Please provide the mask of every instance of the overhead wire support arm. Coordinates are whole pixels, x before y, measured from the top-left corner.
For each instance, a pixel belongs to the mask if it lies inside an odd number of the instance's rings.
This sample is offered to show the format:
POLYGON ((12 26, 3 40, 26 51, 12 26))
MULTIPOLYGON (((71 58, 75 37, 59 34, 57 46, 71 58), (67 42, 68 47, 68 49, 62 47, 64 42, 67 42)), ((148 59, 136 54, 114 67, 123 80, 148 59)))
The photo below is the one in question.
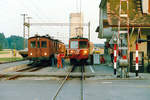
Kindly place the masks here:
POLYGON ((25 28, 26 24, 25 26, 26 22, 26 16, 29 16, 26 14, 21 14, 22 17, 23 15, 23 31, 24 43, 24 50, 25 48, 25 28))
MULTIPOLYGON (((81 24, 79 23, 71 23, 73 24, 67 23, 30 23, 30 26, 79 26, 81 24)), ((88 23, 83 23, 83 26, 88 26, 88 23)))

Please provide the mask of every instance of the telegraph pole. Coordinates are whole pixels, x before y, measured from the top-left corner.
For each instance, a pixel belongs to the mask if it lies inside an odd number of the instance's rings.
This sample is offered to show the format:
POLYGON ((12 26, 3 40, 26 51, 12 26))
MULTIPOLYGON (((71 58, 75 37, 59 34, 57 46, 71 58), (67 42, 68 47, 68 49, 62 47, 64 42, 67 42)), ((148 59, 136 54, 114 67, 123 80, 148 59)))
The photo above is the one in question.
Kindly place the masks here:
POLYGON ((30 19, 33 17, 27 17, 28 21, 28 26, 27 24, 28 30, 28 39, 30 35, 30 19))
POLYGON ((24 50, 25 48, 25 19, 27 15, 28 14, 21 14, 22 17, 23 15, 23 31, 24 43, 24 50))
POLYGON ((82 19, 83 21, 82 16, 82 0, 80 0, 80 33, 83 38, 83 27, 84 29, 83 24, 83 23, 82 19))
POLYGON ((90 42, 90 21, 88 24, 88 38, 90 42))

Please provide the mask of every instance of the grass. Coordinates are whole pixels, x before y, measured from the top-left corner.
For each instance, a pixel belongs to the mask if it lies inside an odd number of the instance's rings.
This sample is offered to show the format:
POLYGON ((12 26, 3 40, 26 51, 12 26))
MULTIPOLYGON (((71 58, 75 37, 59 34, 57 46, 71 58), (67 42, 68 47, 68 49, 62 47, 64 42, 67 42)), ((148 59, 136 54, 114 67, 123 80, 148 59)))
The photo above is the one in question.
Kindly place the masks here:
POLYGON ((11 52, 1 51, 0 50, 0 54, 9 54, 11 52))
POLYGON ((14 57, 10 58, 0 58, 0 62, 9 62, 16 61, 23 60, 23 58, 17 57, 14 57))
POLYGON ((2 50, 1 52, 0 50, 0 54, 8 54, 12 51, 10 50, 2 50))

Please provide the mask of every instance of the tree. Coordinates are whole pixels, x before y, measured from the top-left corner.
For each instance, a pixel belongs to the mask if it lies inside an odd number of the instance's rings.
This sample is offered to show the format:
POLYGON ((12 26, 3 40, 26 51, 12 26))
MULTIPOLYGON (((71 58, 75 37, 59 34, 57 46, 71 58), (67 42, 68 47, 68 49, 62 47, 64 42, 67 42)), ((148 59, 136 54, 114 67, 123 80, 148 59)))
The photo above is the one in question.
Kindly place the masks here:
POLYGON ((6 40, 4 34, 5 33, 0 33, 0 49, 3 50, 1 49, 5 48, 5 44, 6 40))
MULTIPOLYGON (((6 39, 4 33, 0 33, 0 50, 5 49, 15 49, 19 50, 24 49, 24 38, 22 37, 13 35, 7 38, 6 39)), ((27 48, 27 40, 25 40, 25 45, 27 48)))
MULTIPOLYGON (((15 49, 19 50, 24 49, 24 39, 23 37, 12 35, 11 37, 7 38, 8 44, 10 49, 15 49)), ((26 40, 25 40, 26 43, 28 41, 26 40)), ((26 46, 27 48, 27 45, 26 46)))
POLYGON ((2 51, 2 45, 0 43, 0 51, 2 51))

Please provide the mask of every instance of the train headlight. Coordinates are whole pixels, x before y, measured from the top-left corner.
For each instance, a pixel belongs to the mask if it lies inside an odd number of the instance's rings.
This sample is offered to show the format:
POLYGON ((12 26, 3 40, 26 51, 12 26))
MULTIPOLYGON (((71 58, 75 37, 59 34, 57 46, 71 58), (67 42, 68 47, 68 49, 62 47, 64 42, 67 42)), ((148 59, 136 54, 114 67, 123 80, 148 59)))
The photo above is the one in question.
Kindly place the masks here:
POLYGON ((83 52, 84 55, 87 55, 88 53, 87 49, 86 51, 85 49, 83 52))
POLYGON ((45 57, 47 54, 48 53, 44 53, 45 57))
POLYGON ((75 51, 71 50, 70 53, 73 53, 75 51))
POLYGON ((29 54, 32 56, 32 53, 29 54))

